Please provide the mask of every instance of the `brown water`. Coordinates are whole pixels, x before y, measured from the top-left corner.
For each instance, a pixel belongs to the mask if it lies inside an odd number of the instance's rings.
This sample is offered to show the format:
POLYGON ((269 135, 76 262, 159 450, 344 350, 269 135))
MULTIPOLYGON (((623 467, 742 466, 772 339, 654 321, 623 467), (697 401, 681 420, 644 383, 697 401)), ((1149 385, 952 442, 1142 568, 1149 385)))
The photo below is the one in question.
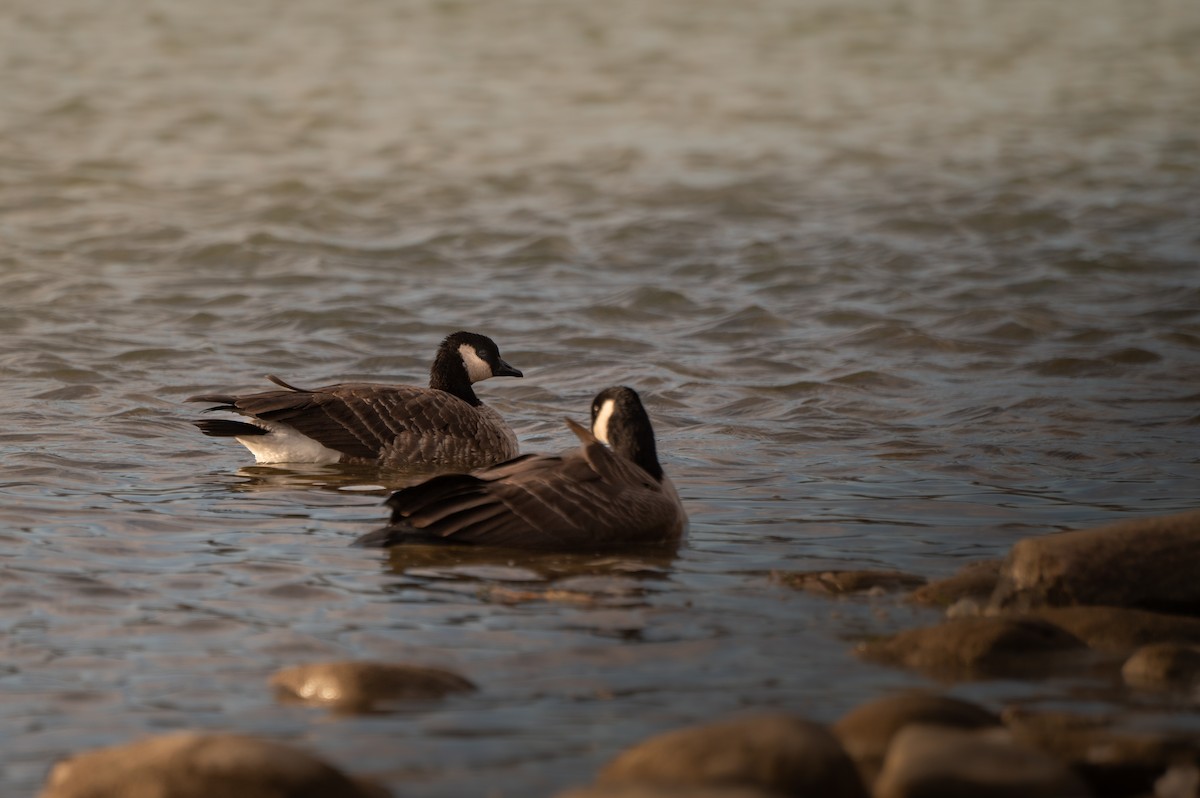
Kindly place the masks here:
MULTIPOLYGON (((301 742, 354 772, 377 775, 408 796, 539 795, 585 780, 616 749, 661 729, 751 706, 787 707, 822 721, 915 676, 860 663, 848 653, 854 638, 932 619, 883 600, 827 602, 770 583, 772 568, 891 567, 937 576, 1033 533, 1197 506, 1200 469, 1200 5, 1191 0, 809 1, 612 3, 446 0, 423 2, 17 2, 0 19, 0 453, 0 740, 0 794, 29 794, 61 754, 174 728, 224 728, 301 742), (422 381, 436 341, 458 327, 490 333, 526 379, 488 382, 480 393, 510 419, 527 451, 570 446, 562 416, 582 418, 596 389, 624 382, 642 391, 692 518, 691 539, 675 558, 395 559, 346 545, 381 520, 382 477, 371 472, 246 470, 244 451, 197 435, 181 398, 203 391, 265 387, 266 372, 303 384, 352 379, 422 381), (411 661, 455 667, 482 686, 478 694, 391 715, 339 718, 273 701, 264 680, 277 667, 330 657, 411 661)), ((958 685, 955 693, 981 699, 1096 703, 1085 683, 958 685)), ((1124 707, 1158 725, 1196 722, 1132 695, 1124 707)))

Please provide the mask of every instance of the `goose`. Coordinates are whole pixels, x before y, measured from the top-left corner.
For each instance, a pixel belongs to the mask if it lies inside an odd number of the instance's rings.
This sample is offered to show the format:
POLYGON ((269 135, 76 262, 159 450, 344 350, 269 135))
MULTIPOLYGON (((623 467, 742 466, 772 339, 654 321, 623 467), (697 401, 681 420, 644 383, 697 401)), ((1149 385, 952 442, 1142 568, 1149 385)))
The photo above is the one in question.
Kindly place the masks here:
POLYGON ((313 389, 297 388, 272 375, 267 378, 282 389, 242 395, 209 394, 191 397, 185 401, 217 403, 205 412, 228 411, 247 417, 248 421, 207 419, 192 421, 206 436, 234 438, 253 453, 257 463, 373 464, 381 466, 416 468, 478 468, 515 457, 519 451, 516 436, 496 411, 480 402, 471 385, 494 376, 523 377, 522 372, 505 362, 490 337, 460 330, 447 336, 440 344, 431 367, 429 387, 367 383, 341 383, 313 389))
POLYGON ((658 462, 653 427, 637 393, 627 386, 614 386, 599 392, 591 404, 591 431, 566 418, 567 427, 580 439, 580 448, 560 455, 529 454, 468 474, 444 474, 395 492, 386 502, 391 509, 390 523, 357 539, 355 546, 386 547, 407 543, 443 543, 541 549, 591 550, 623 546, 676 543, 686 530, 687 518, 675 487, 658 462))

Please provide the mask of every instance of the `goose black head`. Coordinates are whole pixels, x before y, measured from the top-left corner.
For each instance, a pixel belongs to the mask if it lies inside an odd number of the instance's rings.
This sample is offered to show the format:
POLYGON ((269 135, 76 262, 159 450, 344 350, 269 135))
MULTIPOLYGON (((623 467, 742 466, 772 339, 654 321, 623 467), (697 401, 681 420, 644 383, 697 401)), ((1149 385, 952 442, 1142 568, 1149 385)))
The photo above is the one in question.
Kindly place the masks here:
POLYGON ((449 392, 474 405, 481 404, 470 387, 474 383, 496 376, 523 377, 522 372, 505 362, 493 340, 484 335, 463 331, 458 331, 447 336, 440 345, 431 368, 430 387, 449 392))
POLYGON ((614 386, 601 391, 593 400, 591 408, 592 434, 598 440, 609 445, 613 451, 635 462, 656 480, 661 481, 663 472, 657 457, 655 439, 652 425, 636 391, 626 386, 614 386))

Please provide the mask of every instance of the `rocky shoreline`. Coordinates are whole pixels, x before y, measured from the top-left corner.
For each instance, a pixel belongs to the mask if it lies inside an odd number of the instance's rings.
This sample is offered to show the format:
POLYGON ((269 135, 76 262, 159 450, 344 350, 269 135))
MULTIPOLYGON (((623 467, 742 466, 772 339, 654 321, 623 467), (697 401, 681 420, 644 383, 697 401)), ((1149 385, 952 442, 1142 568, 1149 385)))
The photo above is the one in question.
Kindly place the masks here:
MULTIPOLYGON (((559 798, 746 798, 820 796, 827 798, 1008 798, 1198 798, 1200 794, 1200 734, 1124 728, 1119 720, 1009 707, 990 708, 936 693, 913 691, 880 697, 857 707, 829 727, 786 712, 738 716, 667 732, 633 745, 602 768, 591 785, 562 792, 559 798)), ((1083 672, 1106 674, 1130 691, 1154 690, 1178 698, 1180 707, 1195 707, 1200 678, 1200 510, 1019 540, 1005 560, 972 562, 954 576, 935 582, 893 571, 786 572, 773 575, 778 583, 824 595, 891 594, 906 602, 945 609, 943 622, 858 643, 854 653, 870 661, 917 671, 944 683, 995 678, 1034 680, 1083 672)), ((180 732, 80 754, 60 762, 50 773, 41 798, 123 798, 141 794, 167 798, 236 794, 242 798, 375 798, 390 794, 383 786, 342 773, 297 748, 238 735, 180 732)), ((450 672, 397 664, 343 662, 303 665, 276 673, 271 682, 282 697, 319 704, 339 713, 384 711, 396 701, 431 700, 475 689, 471 681, 450 672)))

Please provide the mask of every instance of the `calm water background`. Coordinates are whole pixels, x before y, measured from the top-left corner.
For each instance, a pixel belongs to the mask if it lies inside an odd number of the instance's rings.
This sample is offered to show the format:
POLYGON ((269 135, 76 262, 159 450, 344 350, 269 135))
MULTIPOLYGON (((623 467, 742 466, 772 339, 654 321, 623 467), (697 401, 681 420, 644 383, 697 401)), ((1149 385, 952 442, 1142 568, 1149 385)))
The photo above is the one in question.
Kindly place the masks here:
MULTIPOLYGON (((1190 0, 816 1, 562 3, 539 0, 106 2, 13 0, 0 18, 0 454, 0 740, 0 794, 30 794, 59 755, 175 728, 232 729, 300 742, 352 771, 380 776, 408 796, 540 795, 587 779, 612 752, 654 731, 748 707, 787 707, 822 720, 916 677, 857 662, 849 652, 854 638, 932 619, 886 600, 827 602, 770 583, 771 569, 892 566, 936 577, 1033 533, 1196 507, 1200 469, 1200 5, 1190 0), (490 333, 526 379, 486 382, 481 393, 511 420, 527 450, 570 446, 562 416, 582 418, 596 389, 623 382, 642 390, 693 520, 690 542, 676 557, 396 562, 346 545, 381 519, 386 474, 248 469, 244 450, 198 436, 180 399, 201 391, 262 388, 268 372, 304 385, 350 379, 421 382, 437 340, 458 327, 490 333), (349 719, 275 702, 264 681, 276 667, 328 658, 372 658, 454 666, 482 686, 477 695, 388 715, 349 719)), ((1079 684, 957 686, 969 698, 1079 701, 1079 684)), ((1153 723, 1180 722, 1163 708, 1129 699, 1153 723)))

